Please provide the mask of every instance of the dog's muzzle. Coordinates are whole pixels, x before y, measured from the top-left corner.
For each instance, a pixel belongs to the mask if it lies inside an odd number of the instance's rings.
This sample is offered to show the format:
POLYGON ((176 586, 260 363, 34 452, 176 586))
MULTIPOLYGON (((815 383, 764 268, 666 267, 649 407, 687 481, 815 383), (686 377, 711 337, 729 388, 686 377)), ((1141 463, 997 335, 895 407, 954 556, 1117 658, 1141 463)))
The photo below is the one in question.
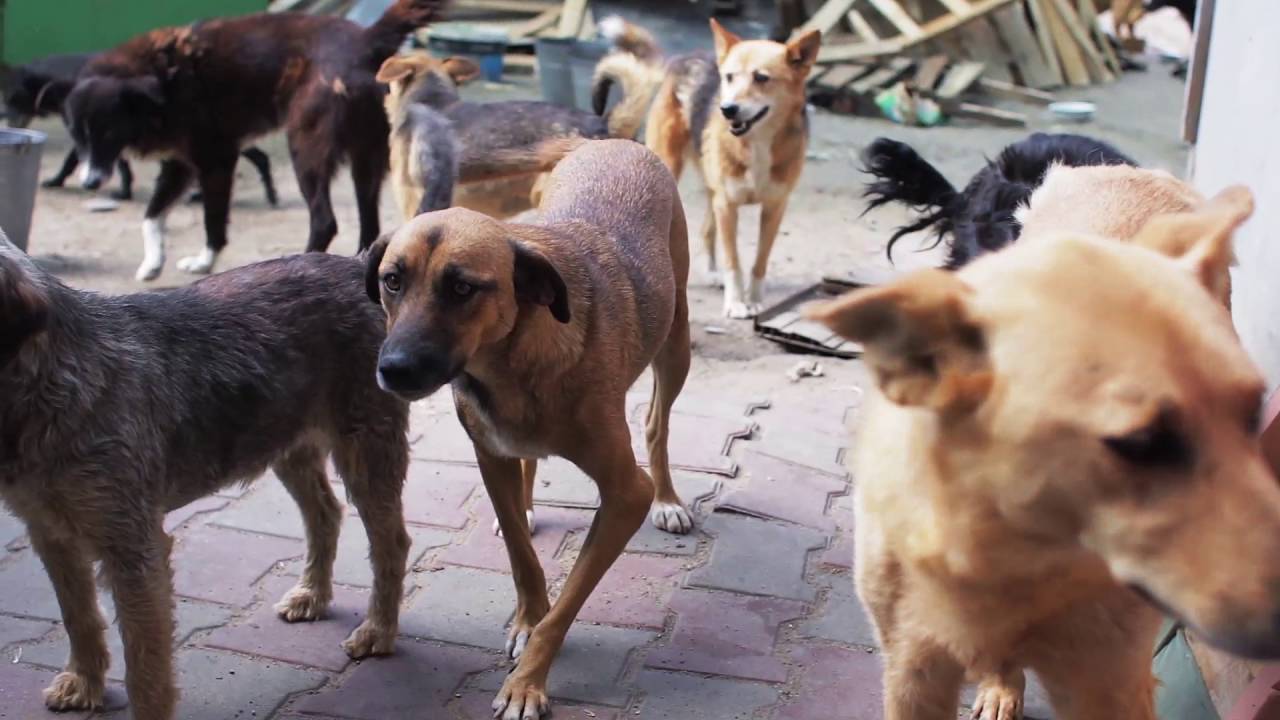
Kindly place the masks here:
POLYGON ((732 135, 740 137, 745 134, 758 122, 766 115, 770 108, 766 106, 753 116, 749 118, 745 119, 740 118, 736 112, 733 118, 727 118, 729 121, 729 128, 732 135))
POLYGON ((449 353, 425 346, 406 348, 385 345, 379 355, 377 371, 377 381, 380 388, 407 400, 417 400, 427 397, 446 384, 459 374, 461 367, 453 361, 449 353))

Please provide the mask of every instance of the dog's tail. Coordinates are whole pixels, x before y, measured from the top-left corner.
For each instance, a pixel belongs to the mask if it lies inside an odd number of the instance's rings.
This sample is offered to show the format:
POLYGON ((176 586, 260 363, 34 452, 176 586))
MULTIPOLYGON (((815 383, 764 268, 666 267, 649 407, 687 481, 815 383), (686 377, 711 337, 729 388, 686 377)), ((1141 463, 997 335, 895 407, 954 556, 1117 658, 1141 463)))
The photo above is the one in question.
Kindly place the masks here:
POLYGON ((458 171, 458 180, 460 184, 486 181, 550 171, 567 155, 590 140, 579 137, 563 137, 546 140, 536 145, 524 148, 489 151, 480 156, 462 158, 458 171))
POLYGON ((932 227, 939 240, 951 230, 959 194, 945 177, 907 144, 881 137, 875 140, 863 154, 864 171, 874 176, 875 180, 867 185, 863 196, 870 199, 867 211, 892 202, 901 202, 922 213, 920 218, 895 230, 886 246, 886 253, 892 261, 892 247, 904 235, 932 227))
POLYGON ((595 70, 592 89, 592 104, 595 114, 606 117, 610 136, 622 138, 634 138, 643 122, 654 94, 663 80, 663 60, 661 51, 655 39, 648 31, 617 16, 611 16, 601 21, 599 27, 602 35, 612 41, 617 50, 601 60, 595 70), (606 115, 605 109, 611 88, 616 83, 620 85, 623 95, 622 100, 606 115))
POLYGON ((398 50, 406 35, 438 18, 449 0, 396 0, 377 21, 364 30, 367 46, 370 50, 370 57, 375 69, 398 50))

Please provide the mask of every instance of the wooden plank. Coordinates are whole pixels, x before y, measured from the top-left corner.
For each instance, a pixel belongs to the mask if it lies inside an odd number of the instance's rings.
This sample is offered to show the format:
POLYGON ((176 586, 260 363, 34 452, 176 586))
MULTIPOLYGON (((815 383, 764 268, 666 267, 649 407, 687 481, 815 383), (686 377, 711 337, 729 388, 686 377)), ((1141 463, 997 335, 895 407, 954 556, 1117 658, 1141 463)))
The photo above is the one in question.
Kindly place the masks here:
POLYGON ((982 77, 978 82, 978 86, 984 91, 993 95, 1023 102, 1039 105, 1048 105, 1054 101, 1054 96, 1049 93, 993 79, 982 77))
POLYGON ((873 71, 873 66, 855 64, 842 64, 833 66, 816 80, 812 84, 820 88, 833 91, 840 90, 854 80, 873 71))
POLYGON ((597 30, 597 26, 591 9, 589 7, 585 12, 580 27, 581 28, 577 36, 579 40, 591 40, 596 36, 597 30))
POLYGON ((986 63, 986 75, 995 79, 1012 82, 1014 78, 1011 71, 1012 57, 990 20, 990 16, 980 18, 954 33, 968 50, 967 59, 986 63))
POLYGON ((1020 6, 1012 5, 994 12, 991 17, 998 33, 1009 47, 1013 62, 1016 66, 1024 83, 1030 86, 1040 88, 1060 85, 1062 81, 1060 71, 1049 66, 1020 6))
POLYGON ((825 64, 858 60, 868 60, 879 56, 896 54, 902 52, 905 44, 898 40, 883 40, 878 42, 864 42, 833 45, 823 45, 819 51, 817 62, 825 64))
POLYGON ((576 37, 581 30, 587 9, 587 0, 565 0, 560 18, 558 35, 562 37, 576 37))
POLYGON ((1081 21, 1086 27, 1089 36, 1101 50, 1103 59, 1106 65, 1111 72, 1117 75, 1124 72, 1110 40, 1099 26, 1097 21, 1098 17, 1097 10, 1092 0, 1078 0, 1077 5, 1081 21))
POLYGON ((963 62, 951 66, 935 93, 937 97, 943 100, 948 100, 952 99, 968 90, 979 79, 985 68, 984 64, 979 62, 963 62))
POLYGON ((561 14, 561 8, 553 7, 537 15, 532 18, 511 26, 508 32, 510 39, 519 39, 532 36, 549 27, 556 24, 561 14))
POLYGON ((899 53, 909 48, 955 29, 1008 4, 1014 0, 980 0, 972 4, 972 12, 968 15, 946 14, 919 26, 922 32, 918 37, 910 38, 904 36, 874 43, 854 43, 823 47, 819 52, 818 63, 829 63, 870 58, 882 55, 899 53))
POLYGON ((949 12, 956 14, 967 14, 973 9, 967 0, 939 0, 942 5, 946 7, 949 12))
POLYGON ((923 35, 920 25, 894 0, 869 0, 871 4, 878 11, 906 38, 915 39, 923 35))
POLYGON ((1044 0, 1042 7, 1045 17, 1062 65, 1064 75, 1068 83, 1073 86, 1086 86, 1090 84, 1090 75, 1079 48, 1071 38, 1068 30, 1060 17, 1052 0, 1044 0))
POLYGON ((934 55, 920 62, 913 80, 914 87, 927 92, 932 91, 945 70, 950 61, 946 55, 934 55))
MULTIPOLYGON (((1182 140, 1191 143, 1197 143, 1202 110, 1208 55, 1212 37, 1215 0, 1202 0, 1197 9, 1193 49, 1189 65, 1186 88, 1182 129, 1182 140)), ((1272 398, 1280 398, 1279 393, 1272 398)))
POLYGON ((1050 0, 1054 5, 1070 36, 1080 48, 1092 74, 1106 83, 1112 81, 1116 78, 1106 66, 1099 51, 1084 29, 1076 12, 1066 0, 1050 0))
POLYGON ((859 35, 862 40, 870 42, 879 40, 880 36, 862 14, 856 10, 850 10, 847 14, 847 19, 854 31, 859 35))
POLYGON ((1065 83, 1066 79, 1056 49, 1047 17, 1040 0, 1025 0, 1034 28, 1041 55, 1058 85, 1065 83))
POLYGON ((859 96, 870 95, 882 88, 895 82, 910 72, 915 62, 907 58, 893 58, 892 60, 854 82, 848 87, 852 93, 859 96))
POLYGON ((1023 114, 965 102, 961 102, 946 108, 947 113, 954 116, 979 119, 999 125, 1015 127, 1026 127, 1028 118, 1023 114))
POLYGON ((825 35, 838 23, 842 16, 849 12, 857 0, 827 0, 808 20, 791 34, 793 38, 815 29, 820 31, 825 35))

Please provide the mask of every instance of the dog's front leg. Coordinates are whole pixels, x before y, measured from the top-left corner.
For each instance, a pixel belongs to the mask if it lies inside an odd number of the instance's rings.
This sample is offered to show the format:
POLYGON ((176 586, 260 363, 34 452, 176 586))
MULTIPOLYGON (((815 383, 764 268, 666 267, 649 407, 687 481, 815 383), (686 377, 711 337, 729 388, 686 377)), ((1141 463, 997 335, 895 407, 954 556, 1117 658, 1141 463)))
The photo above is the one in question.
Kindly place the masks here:
POLYGON ((161 274, 165 260, 165 220, 172 207, 185 192, 192 180, 194 174, 192 168, 184 162, 172 159, 163 161, 153 194, 146 208, 142 229, 144 256, 135 276, 138 281, 152 281, 161 274))
POLYGON ((723 313, 726 318, 744 319, 752 316, 746 302, 746 292, 739 259, 737 243, 738 207, 722 196, 716 196, 712 203, 715 220, 715 229, 725 264, 721 270, 724 288, 724 300, 723 313))
POLYGON ((288 591, 273 608, 287 622, 318 620, 323 617, 332 598, 332 571, 343 511, 330 485, 325 471, 323 454, 315 447, 303 446, 283 457, 272 466, 274 471, 298 506, 303 518, 307 542, 307 551, 302 575, 297 585, 288 591))
POLYGON ((75 170, 79 163, 79 157, 76 149, 71 149, 65 157, 63 164, 54 176, 42 182, 41 186, 46 188, 63 187, 66 180, 75 170))
POLYGON ((59 604, 64 625, 70 641, 70 656, 64 669, 44 692, 45 704, 54 711, 81 710, 102 707, 105 673, 109 664, 109 654, 105 639, 106 626, 97 602, 91 565, 82 548, 72 539, 54 536, 42 527, 34 524, 30 528, 31 543, 45 566, 59 604))
POLYGON ((202 161, 199 171, 199 179, 202 195, 206 241, 205 249, 198 255, 181 258, 178 262, 178 269, 193 274, 208 274, 212 272, 218 256, 226 244, 231 194, 237 155, 233 152, 220 154, 202 161))
POLYGON ((885 720, 953 720, 957 715, 960 688, 964 678, 964 669, 943 649, 930 641, 904 637, 896 640, 887 655, 884 674, 885 696, 885 720))
POLYGON ((521 462, 516 459, 495 456, 477 445, 476 453, 484 483, 494 508, 508 553, 517 593, 517 607, 507 641, 506 651, 513 659, 521 656, 531 635, 547 613, 550 605, 547 593, 545 577, 532 544, 526 513, 521 462))
POLYGON ((788 195, 783 195, 766 198, 762 205, 756 256, 746 296, 746 302, 753 316, 759 314, 764 300, 765 281, 769 260, 787 205, 788 195))
POLYGON ((517 666, 507 678, 493 703, 493 710, 504 720, 526 720, 539 717, 548 710, 546 683, 550 668, 574 619, 605 573, 617 559, 630 539, 643 523, 654 495, 652 483, 636 465, 625 424, 620 422, 621 427, 610 429, 605 437, 582 435, 585 439, 581 456, 568 458, 595 480, 600 490, 601 502, 578 558, 556 603, 534 630, 517 666))
POLYGON ((174 632, 172 581, 170 562, 171 539, 164 533, 161 514, 157 513, 154 517, 118 532, 108 547, 103 548, 103 569, 114 596, 126 667, 126 687, 134 720, 169 720, 174 717, 177 695, 172 667, 174 632))
POLYGON ((1021 720, 1025 690, 1025 676, 1021 668, 1009 667, 998 673, 988 675, 981 678, 971 713, 972 720, 1021 720))

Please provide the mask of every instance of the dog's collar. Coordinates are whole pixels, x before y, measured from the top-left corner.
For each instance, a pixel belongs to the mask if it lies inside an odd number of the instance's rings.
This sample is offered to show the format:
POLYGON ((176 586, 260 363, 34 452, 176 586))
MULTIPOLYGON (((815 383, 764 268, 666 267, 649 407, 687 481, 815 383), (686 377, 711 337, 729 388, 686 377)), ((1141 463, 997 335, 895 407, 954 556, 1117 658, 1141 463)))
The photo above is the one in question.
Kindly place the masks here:
POLYGON ((730 132, 736 137, 741 137, 751 130, 770 110, 772 106, 766 106, 761 111, 751 118, 745 121, 740 122, 730 121, 730 132))

